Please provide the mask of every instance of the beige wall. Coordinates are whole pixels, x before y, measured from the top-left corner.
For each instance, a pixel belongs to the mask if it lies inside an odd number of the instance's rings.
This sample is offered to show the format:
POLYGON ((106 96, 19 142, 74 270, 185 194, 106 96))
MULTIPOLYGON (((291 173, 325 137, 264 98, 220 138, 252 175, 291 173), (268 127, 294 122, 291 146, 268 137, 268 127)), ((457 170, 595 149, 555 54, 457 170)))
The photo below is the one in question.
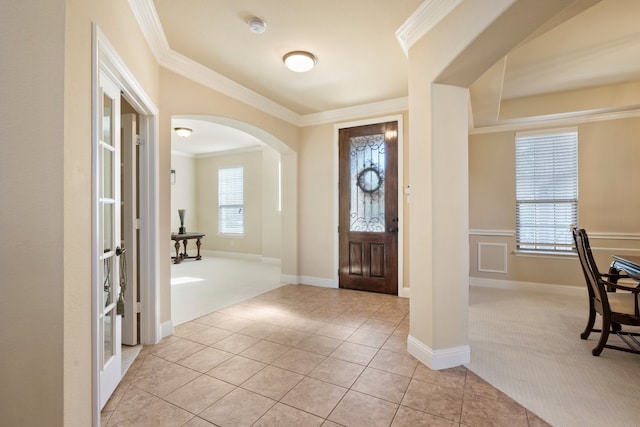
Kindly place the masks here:
MULTIPOLYGON (((171 154, 171 170, 175 170, 176 178, 176 183, 171 185, 171 210, 170 214, 171 220, 171 232, 176 233, 179 231, 180 221, 178 209, 185 209, 185 215, 184 223, 187 231, 200 231, 199 226, 197 208, 197 192, 198 188, 197 169, 197 162, 196 158, 190 156, 178 154, 171 154)), ((173 242, 166 242, 171 245, 170 250, 173 249, 173 242)))
MULTIPOLYGON (((516 256, 515 217, 515 131, 471 135, 469 139, 469 152, 470 222, 471 276, 477 278, 546 284, 585 286, 578 260, 574 257, 548 257, 516 256), (479 270, 499 270, 505 273, 488 272, 479 270)), ((640 158, 638 139, 640 132, 640 118, 627 118, 578 124, 579 196, 578 225, 590 233, 592 246, 601 269, 606 270, 614 253, 635 253, 640 250, 640 223, 637 216, 640 211, 640 201, 635 195, 640 194, 640 171, 636 166, 640 158)))
POLYGON ((1 424, 27 426, 58 425, 86 427, 91 424, 91 238, 91 120, 92 21, 100 26, 147 94, 156 103, 158 99, 158 68, 126 0, 52 0, 54 1, 3 2, 0 18, 0 48, 3 58, 0 114, 5 144, 0 144, 0 164, 3 176, 0 193, 3 234, 13 244, 0 249, 1 268, 3 272, 1 308, 3 324, 11 326, 0 331, 0 376, 4 385, 0 397, 1 424))
MULTIPOLYGON (((6 243, 0 250, 0 314, 3 326, 0 330, 0 412, 2 425, 62 425, 65 393, 64 381, 65 319, 65 255, 63 251, 65 236, 64 198, 63 183, 65 171, 64 132, 64 0, 45 2, 5 2, 0 13, 0 49, 2 68, 0 83, 0 126, 3 132, 0 147, 0 228, 6 243), (42 73, 42 64, 46 64, 47 73, 42 73)), ((90 331, 87 327, 80 325, 75 329, 87 337, 86 346, 78 345, 82 355, 89 355, 90 331)), ((80 367, 90 379, 90 357, 84 357, 80 367)), ((90 382, 85 381, 78 386, 90 391, 90 382)), ((76 311, 73 317, 82 318, 82 314, 76 311)))

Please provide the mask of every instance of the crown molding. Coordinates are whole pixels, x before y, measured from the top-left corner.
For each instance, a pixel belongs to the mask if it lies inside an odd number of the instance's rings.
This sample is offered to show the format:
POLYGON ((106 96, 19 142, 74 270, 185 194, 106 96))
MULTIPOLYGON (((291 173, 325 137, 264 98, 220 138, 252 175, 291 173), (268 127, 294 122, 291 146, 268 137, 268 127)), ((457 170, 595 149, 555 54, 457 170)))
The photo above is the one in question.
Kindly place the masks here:
POLYGON ((303 127, 322 124, 333 123, 340 121, 350 120, 370 116, 377 116, 383 114, 389 114, 408 110, 408 97, 402 97, 389 100, 332 110, 302 116, 299 125, 303 127))
POLYGON ((640 105, 634 105, 624 109, 608 111, 602 110, 585 111, 547 116, 540 116, 511 121, 501 124, 469 129, 469 134, 473 135, 513 131, 526 130, 542 128, 575 126, 584 123, 640 117, 640 105))
POLYGON ((249 105, 259 110, 297 126, 308 126, 368 116, 408 110, 407 97, 305 115, 300 115, 273 101, 253 91, 185 56, 171 49, 167 40, 155 7, 152 0, 129 0, 130 6, 147 41, 159 64, 163 67, 180 75, 249 105))
POLYGON ((401 27, 397 30, 395 34, 404 52, 407 56, 410 48, 421 38, 432 29, 447 15, 463 1, 461 0, 425 0, 416 10, 401 27))

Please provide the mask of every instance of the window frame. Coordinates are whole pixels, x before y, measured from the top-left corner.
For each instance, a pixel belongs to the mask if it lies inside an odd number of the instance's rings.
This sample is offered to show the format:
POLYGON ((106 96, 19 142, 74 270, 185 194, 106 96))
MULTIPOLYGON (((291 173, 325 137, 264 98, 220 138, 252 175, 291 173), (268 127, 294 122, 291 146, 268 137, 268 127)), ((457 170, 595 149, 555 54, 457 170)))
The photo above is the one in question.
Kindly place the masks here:
POLYGON ((516 228, 516 253, 566 255, 575 253, 570 227, 578 222, 579 187, 578 162, 578 127, 569 127, 526 132, 517 132, 514 139, 515 145, 516 228), (554 144, 550 147, 538 146, 534 155, 529 155, 528 162, 522 157, 528 143, 531 150, 535 144, 554 144), (528 242, 523 238, 525 234, 532 236, 528 242), (548 175, 552 176, 551 182, 548 175))

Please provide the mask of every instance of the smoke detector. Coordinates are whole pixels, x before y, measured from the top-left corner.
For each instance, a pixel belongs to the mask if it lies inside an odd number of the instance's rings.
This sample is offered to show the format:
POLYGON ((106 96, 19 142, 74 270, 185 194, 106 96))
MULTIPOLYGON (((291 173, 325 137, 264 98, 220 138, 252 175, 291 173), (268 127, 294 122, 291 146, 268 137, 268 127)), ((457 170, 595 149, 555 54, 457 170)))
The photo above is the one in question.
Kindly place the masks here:
POLYGON ((256 34, 261 34, 265 32, 266 28, 266 23, 261 19, 256 17, 252 17, 254 18, 249 19, 248 23, 250 31, 256 34))

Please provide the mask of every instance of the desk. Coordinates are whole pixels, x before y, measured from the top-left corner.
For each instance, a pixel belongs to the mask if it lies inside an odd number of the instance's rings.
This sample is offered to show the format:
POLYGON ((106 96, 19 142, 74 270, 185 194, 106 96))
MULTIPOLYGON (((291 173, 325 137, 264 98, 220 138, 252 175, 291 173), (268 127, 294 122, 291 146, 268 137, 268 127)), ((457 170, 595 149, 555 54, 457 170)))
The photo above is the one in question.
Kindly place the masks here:
POLYGON ((176 256, 171 258, 174 260, 174 264, 179 264, 182 260, 187 259, 201 260, 200 250, 201 242, 201 238, 205 236, 205 234, 197 232, 191 232, 189 233, 180 234, 172 233, 171 238, 175 243, 176 256), (191 239, 195 239, 197 248, 197 256, 188 256, 187 251, 187 242, 191 239), (183 253, 180 253, 180 241, 183 245, 183 253))
POLYGON ((610 272, 616 272, 623 271, 636 281, 640 281, 640 256, 626 255, 613 255, 614 260, 610 267, 610 272))

